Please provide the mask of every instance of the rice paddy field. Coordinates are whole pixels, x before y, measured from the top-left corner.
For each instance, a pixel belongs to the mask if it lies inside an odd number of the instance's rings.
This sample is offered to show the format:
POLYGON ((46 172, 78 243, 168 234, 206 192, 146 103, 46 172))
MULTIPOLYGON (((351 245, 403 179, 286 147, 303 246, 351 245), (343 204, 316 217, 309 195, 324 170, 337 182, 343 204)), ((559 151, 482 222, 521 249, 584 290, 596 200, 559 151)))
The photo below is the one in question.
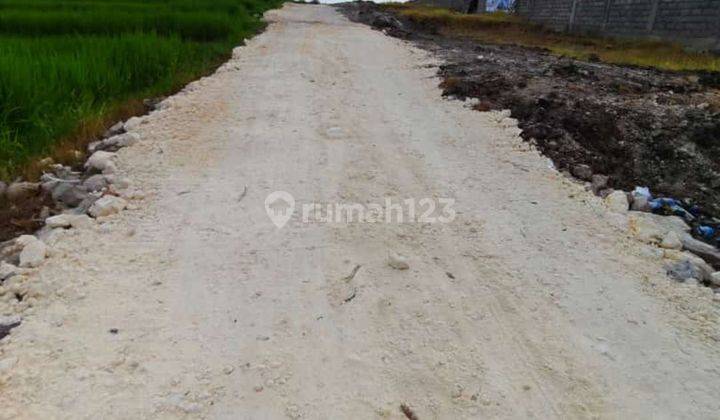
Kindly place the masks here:
POLYGON ((58 160, 69 159, 69 151, 80 147, 116 120, 142 111, 142 99, 170 93, 192 80, 211 71, 228 57, 233 47, 262 28, 261 16, 264 11, 279 5, 280 0, 0 0, 0 179, 7 180, 28 172, 31 160, 50 155, 58 160))

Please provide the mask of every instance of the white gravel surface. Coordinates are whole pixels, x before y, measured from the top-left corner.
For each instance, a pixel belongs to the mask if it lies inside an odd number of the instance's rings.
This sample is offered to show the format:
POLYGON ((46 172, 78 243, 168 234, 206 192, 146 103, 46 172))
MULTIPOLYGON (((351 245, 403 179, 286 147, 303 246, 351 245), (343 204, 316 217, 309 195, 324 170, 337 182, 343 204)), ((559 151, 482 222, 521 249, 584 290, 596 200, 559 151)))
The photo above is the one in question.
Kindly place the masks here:
POLYGON ((718 307, 709 288, 676 284, 664 275, 660 250, 626 237, 626 214, 609 212, 601 201, 548 167, 547 160, 520 140, 514 123, 499 113, 480 113, 441 98, 432 57, 398 40, 347 21, 329 6, 288 6, 268 14, 269 29, 240 49, 215 75, 196 82, 163 104, 163 109, 131 124, 142 140, 116 154, 117 173, 131 180, 127 210, 56 234, 44 265, 7 280, 0 290, 0 315, 22 314, 24 323, 0 343, 0 418, 141 419, 405 418, 398 407, 405 403, 420 419, 509 418, 716 418, 719 411, 718 307), (448 224, 306 224, 297 214, 280 230, 265 214, 265 196, 278 189, 292 193, 298 203, 381 202, 386 198, 453 197, 458 216, 448 224), (402 255, 409 268, 401 271, 388 265, 388 255, 402 255))

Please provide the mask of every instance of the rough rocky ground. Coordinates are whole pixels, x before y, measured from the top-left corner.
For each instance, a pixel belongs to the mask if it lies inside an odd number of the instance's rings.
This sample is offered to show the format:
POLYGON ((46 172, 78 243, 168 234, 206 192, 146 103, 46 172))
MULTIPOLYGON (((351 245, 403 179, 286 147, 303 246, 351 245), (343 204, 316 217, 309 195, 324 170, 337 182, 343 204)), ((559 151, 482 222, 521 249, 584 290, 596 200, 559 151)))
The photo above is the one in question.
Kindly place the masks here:
POLYGON ((270 28, 241 49, 215 75, 192 84, 137 126, 140 142, 118 152, 116 169, 144 193, 131 200, 127 211, 55 234, 45 264, 5 280, 0 290, 2 315, 22 314, 24 322, 0 342, 0 418, 407 418, 412 411, 418 418, 714 418, 720 406, 715 390, 720 383, 718 308, 709 289, 677 284, 667 278, 658 250, 626 236, 627 214, 609 212, 598 198, 549 167, 547 159, 522 140, 515 121, 498 112, 480 113, 439 96, 438 61, 426 52, 345 19, 330 7, 290 5, 268 14, 270 28), (391 198, 449 197, 456 200, 457 218, 448 224, 304 224, 298 214, 280 230, 265 215, 264 198, 276 189, 291 192, 298 202, 378 202, 391 198), (410 269, 397 270, 387 265, 389 253, 405 254, 410 269))
POLYGON ((647 186, 658 195, 687 200, 689 204, 697 204, 709 215, 720 216, 720 83, 720 73, 668 72, 563 58, 540 49, 484 44, 466 38, 441 35, 435 27, 419 25, 371 2, 345 3, 341 8, 351 19, 369 24, 394 36, 411 40, 419 47, 430 50, 446 62, 439 70, 444 95, 460 98, 478 98, 478 110, 511 109, 513 118, 519 119, 523 138, 532 142, 560 168, 590 180, 591 173, 609 175, 610 186, 628 191, 639 185, 647 186), (576 169, 588 165, 590 170, 576 169))

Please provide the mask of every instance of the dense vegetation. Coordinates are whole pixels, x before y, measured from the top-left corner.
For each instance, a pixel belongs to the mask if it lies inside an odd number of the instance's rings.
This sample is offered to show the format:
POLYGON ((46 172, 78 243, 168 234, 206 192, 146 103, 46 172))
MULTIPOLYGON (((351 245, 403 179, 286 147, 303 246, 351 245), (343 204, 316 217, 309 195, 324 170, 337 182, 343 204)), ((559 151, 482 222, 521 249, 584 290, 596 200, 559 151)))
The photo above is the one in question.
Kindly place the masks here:
POLYGON ((227 57, 232 48, 261 27, 260 15, 267 9, 279 5, 279 0, 0 0, 0 179, 16 175, 33 158, 53 152, 59 141, 94 135, 131 104, 138 104, 138 99, 166 93, 209 71, 227 57))

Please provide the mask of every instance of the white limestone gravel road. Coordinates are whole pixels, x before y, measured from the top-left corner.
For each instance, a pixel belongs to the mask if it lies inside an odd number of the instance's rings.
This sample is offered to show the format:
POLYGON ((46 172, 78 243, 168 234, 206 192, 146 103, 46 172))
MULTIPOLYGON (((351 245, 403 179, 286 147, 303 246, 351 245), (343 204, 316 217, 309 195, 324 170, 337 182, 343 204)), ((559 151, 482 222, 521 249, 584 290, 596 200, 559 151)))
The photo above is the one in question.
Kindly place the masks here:
POLYGON ((441 98, 433 58, 407 44, 343 19, 332 7, 289 5, 268 14, 269 29, 240 49, 216 74, 192 84, 136 126, 142 141, 118 153, 117 168, 140 191, 125 212, 55 236, 45 265, 12 279, 2 286, 2 311, 22 312, 24 323, 0 343, 0 418, 143 419, 405 418, 399 407, 403 403, 421 419, 511 418, 716 418, 719 412, 718 311, 709 289, 679 285, 666 278, 657 251, 625 236, 622 215, 608 213, 596 198, 548 167, 547 161, 519 139, 517 127, 497 113, 480 113, 441 98), (298 213, 280 230, 266 217, 264 199, 275 190, 289 191, 298 203, 370 203, 426 197, 455 199, 456 219, 450 223, 305 223, 298 213), (388 255, 402 254, 410 269, 397 270, 387 264, 388 255))

